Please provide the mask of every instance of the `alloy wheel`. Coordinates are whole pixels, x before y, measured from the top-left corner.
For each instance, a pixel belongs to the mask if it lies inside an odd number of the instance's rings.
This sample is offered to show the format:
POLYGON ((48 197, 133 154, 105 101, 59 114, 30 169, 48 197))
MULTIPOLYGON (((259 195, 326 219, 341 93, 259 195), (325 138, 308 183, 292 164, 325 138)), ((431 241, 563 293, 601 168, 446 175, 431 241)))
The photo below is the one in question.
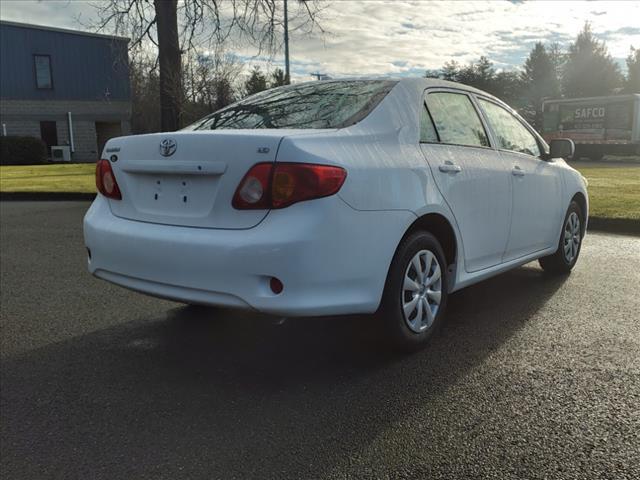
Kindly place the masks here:
POLYGON ((435 254, 428 250, 421 250, 415 254, 406 268, 402 290, 402 305, 404 318, 409 328, 416 333, 421 333, 432 325, 438 312, 442 295, 442 274, 441 267, 435 254))
POLYGON ((578 253, 581 239, 581 232, 580 219, 577 213, 575 211, 570 213, 565 224, 563 246, 565 259, 569 264, 574 260, 578 253))

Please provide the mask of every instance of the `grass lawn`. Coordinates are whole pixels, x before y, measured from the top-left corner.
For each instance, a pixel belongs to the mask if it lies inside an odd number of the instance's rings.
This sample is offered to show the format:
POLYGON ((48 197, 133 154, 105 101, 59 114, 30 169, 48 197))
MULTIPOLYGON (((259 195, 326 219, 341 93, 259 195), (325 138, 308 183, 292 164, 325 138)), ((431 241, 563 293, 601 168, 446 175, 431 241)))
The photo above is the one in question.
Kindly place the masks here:
POLYGON ((95 163, 90 164, 66 164, 23 166, 0 166, 0 192, 71 192, 96 193, 95 180, 95 163))
POLYGON ((640 165, 624 167, 604 166, 605 167, 574 165, 588 180, 588 190, 590 202, 590 216, 604 218, 622 218, 640 220, 640 165))
MULTIPOLYGON (((590 200, 591 216, 606 218, 627 218, 640 220, 640 165, 622 166, 593 166, 580 163, 574 166, 588 179, 590 200)), ((94 164, 56 164, 54 165, 20 166, 0 166, 0 192, 77 192, 88 193, 95 192, 94 164)))

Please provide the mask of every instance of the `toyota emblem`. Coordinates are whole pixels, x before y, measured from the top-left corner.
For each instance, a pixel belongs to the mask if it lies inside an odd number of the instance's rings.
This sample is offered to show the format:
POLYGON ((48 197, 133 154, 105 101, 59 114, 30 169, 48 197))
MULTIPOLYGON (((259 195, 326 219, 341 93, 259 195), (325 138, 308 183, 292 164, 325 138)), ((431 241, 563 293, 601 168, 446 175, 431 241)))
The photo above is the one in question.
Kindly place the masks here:
POLYGON ((161 155, 167 157, 172 155, 177 150, 177 145, 176 141, 170 138, 166 138, 161 141, 159 150, 161 155))

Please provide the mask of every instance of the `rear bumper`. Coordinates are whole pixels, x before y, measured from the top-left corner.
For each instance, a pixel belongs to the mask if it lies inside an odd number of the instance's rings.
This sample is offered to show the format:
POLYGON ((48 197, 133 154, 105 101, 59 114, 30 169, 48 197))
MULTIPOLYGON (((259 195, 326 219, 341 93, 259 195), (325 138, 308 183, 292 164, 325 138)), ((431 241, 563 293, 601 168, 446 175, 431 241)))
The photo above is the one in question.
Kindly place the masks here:
POLYGON ((327 315, 375 312, 380 302, 388 268, 396 247, 406 228, 416 217, 407 211, 364 212, 353 210, 337 196, 296 204, 286 209, 273 211, 256 227, 245 230, 225 230, 170 226, 127 220, 113 215, 105 198, 99 195, 85 216, 84 225, 85 243, 92 253, 87 267, 95 276, 127 288, 155 296, 184 302, 253 309, 267 313, 289 316, 327 315), (269 287, 270 277, 276 277, 284 283, 284 291, 276 296, 269 287))

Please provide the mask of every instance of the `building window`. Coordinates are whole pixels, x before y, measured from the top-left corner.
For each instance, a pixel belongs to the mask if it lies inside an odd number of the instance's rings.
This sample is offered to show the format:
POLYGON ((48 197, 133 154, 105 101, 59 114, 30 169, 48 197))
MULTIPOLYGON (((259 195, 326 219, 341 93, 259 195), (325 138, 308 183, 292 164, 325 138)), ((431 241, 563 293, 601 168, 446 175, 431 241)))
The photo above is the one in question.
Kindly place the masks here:
POLYGON ((34 60, 36 80, 36 85, 38 89, 52 89, 53 87, 52 77, 51 70, 51 59, 49 55, 34 55, 34 60))

